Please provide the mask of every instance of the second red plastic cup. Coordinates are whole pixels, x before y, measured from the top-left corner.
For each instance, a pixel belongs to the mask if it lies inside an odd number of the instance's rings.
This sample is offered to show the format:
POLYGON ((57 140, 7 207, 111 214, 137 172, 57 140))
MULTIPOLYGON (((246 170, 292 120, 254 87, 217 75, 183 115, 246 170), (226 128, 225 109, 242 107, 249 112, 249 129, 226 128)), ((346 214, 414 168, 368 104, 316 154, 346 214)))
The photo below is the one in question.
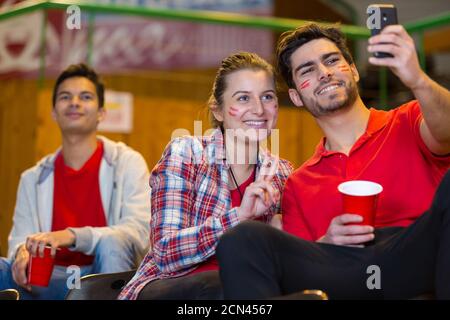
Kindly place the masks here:
POLYGON ((32 285, 47 287, 49 283, 53 271, 54 265, 54 259, 51 255, 51 247, 44 247, 44 256, 40 257, 38 253, 35 257, 31 257, 30 261, 28 265, 28 283, 32 285))
POLYGON ((348 213, 360 215, 363 217, 363 221, 357 224, 374 226, 378 198, 383 189, 381 185, 375 182, 360 180, 355 180, 342 183, 338 186, 338 189, 343 196, 343 213, 348 213))

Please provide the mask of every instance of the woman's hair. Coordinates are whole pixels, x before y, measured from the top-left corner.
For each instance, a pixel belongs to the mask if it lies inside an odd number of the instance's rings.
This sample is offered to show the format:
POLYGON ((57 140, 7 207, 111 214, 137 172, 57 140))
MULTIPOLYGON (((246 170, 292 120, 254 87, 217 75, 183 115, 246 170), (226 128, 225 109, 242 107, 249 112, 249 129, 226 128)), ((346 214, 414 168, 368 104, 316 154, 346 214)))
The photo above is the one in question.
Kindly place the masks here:
POLYGON ((247 69, 254 70, 263 70, 270 74, 273 78, 275 84, 275 77, 273 67, 266 61, 255 53, 245 52, 239 52, 225 58, 222 62, 220 67, 217 72, 210 96, 208 101, 209 115, 210 121, 213 127, 222 127, 222 122, 218 121, 214 116, 211 109, 214 108, 223 108, 223 95, 227 87, 227 77, 234 72, 247 69))

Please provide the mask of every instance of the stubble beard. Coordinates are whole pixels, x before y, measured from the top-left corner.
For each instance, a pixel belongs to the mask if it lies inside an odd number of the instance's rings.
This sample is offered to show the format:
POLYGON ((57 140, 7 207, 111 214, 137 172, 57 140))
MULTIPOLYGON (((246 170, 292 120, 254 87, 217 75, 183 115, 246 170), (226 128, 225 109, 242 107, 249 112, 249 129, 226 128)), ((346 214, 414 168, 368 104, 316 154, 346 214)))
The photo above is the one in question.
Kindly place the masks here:
POLYGON ((301 98, 304 102, 305 108, 316 118, 334 113, 338 111, 347 109, 351 107, 357 99, 358 95, 358 90, 355 82, 351 81, 348 85, 345 86, 345 99, 339 100, 335 100, 338 94, 330 94, 328 98, 330 102, 320 104, 316 98, 310 98, 312 99, 305 98, 299 93, 301 98))

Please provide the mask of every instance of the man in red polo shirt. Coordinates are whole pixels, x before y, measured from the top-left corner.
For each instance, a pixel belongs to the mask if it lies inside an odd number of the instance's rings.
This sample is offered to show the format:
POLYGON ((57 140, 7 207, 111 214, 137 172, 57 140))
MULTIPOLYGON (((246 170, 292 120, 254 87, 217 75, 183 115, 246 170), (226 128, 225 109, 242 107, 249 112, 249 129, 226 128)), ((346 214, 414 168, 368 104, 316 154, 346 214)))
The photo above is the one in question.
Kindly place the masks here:
POLYGON ((413 40, 400 25, 386 27, 381 34, 369 40, 369 52, 381 51, 391 53, 393 58, 369 58, 373 65, 388 66, 413 93, 417 99, 388 112, 366 108, 357 91, 359 75, 339 29, 310 24, 282 35, 277 48, 279 70, 289 87, 290 98, 296 106, 306 108, 315 118, 325 135, 312 158, 307 161, 288 178, 283 195, 283 229, 295 237, 252 224, 244 225, 232 231, 222 239, 217 251, 220 264, 225 296, 231 298, 263 298, 290 293, 304 289, 323 289, 333 298, 408 298, 427 291, 435 291, 438 297, 450 298, 450 278, 447 274, 450 266, 449 228, 445 222, 449 219, 450 173, 435 198, 434 205, 427 214, 422 214, 430 208, 436 190, 450 164, 450 92, 432 80, 420 69, 413 40), (361 215, 342 213, 342 198, 336 186, 346 180, 369 180, 381 184, 384 189, 379 198, 374 227, 361 224, 361 215), (370 290, 366 284, 367 268, 372 264, 380 267, 383 286, 380 290, 370 290), (227 254, 238 245, 240 250, 228 261, 227 254))
POLYGON ((150 192, 148 184, 149 172, 145 161, 141 155, 127 146, 97 135, 97 126, 104 116, 104 87, 94 70, 83 64, 71 66, 61 73, 54 86, 52 116, 60 128, 62 137, 62 147, 55 153, 45 157, 35 166, 22 174, 19 186, 12 230, 9 237, 8 259, 0 258, 0 289, 14 287, 20 289, 22 298, 41 299, 63 299, 69 290, 67 280, 71 274, 67 266, 78 266, 81 276, 86 274, 127 271, 133 269, 148 249, 149 238, 150 204, 148 197, 150 192), (45 246, 51 246, 55 259, 55 267, 48 287, 31 286, 27 281, 27 269, 31 256, 41 254, 45 246))
POLYGON ((382 36, 371 38, 369 52, 391 50, 397 58, 383 59, 370 58, 369 61, 377 65, 390 66, 393 71, 412 91, 417 99, 388 112, 367 108, 362 101, 357 90, 359 75, 343 39, 331 30, 323 30, 311 25, 287 35, 280 42, 278 48, 279 68, 289 87, 289 95, 296 106, 306 108, 315 118, 325 135, 317 147, 313 156, 291 175, 286 184, 283 201, 283 225, 285 230, 304 239, 342 245, 357 245, 374 239, 373 227, 349 225, 360 222, 361 216, 342 213, 342 197, 336 188, 340 183, 349 180, 367 180, 377 182, 383 186, 375 219, 375 227, 398 226, 408 226, 430 207, 436 188, 450 165, 450 127, 449 92, 430 79, 419 67, 413 41, 401 26, 391 26, 385 29, 382 36), (377 44, 383 40, 396 43, 396 46, 377 44), (298 49, 293 51, 290 46, 298 49))

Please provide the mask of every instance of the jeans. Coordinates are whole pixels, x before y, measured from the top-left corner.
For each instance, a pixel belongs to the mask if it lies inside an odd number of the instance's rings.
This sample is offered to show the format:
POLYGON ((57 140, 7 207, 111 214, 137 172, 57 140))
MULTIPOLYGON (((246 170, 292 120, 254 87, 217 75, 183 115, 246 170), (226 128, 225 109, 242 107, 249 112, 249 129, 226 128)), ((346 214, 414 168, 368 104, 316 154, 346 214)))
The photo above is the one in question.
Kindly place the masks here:
POLYGON ((221 285, 218 271, 206 271, 174 278, 170 278, 155 280, 149 283, 143 288, 138 297, 138 300, 219 300, 223 299, 222 287, 221 285))
MULTIPOLYGON (((80 267, 80 277, 90 274, 99 273, 107 273, 127 271, 135 268, 136 257, 129 240, 116 236, 103 236, 98 243, 95 252, 94 264, 80 267)), ((9 289, 15 289, 19 291, 21 299, 28 300, 63 300, 71 286, 74 285, 73 278, 74 273, 68 267, 55 265, 48 287, 32 286, 32 291, 30 292, 19 286, 14 282, 11 271, 12 265, 12 261, 6 258, 0 257, 0 290, 9 289)))

